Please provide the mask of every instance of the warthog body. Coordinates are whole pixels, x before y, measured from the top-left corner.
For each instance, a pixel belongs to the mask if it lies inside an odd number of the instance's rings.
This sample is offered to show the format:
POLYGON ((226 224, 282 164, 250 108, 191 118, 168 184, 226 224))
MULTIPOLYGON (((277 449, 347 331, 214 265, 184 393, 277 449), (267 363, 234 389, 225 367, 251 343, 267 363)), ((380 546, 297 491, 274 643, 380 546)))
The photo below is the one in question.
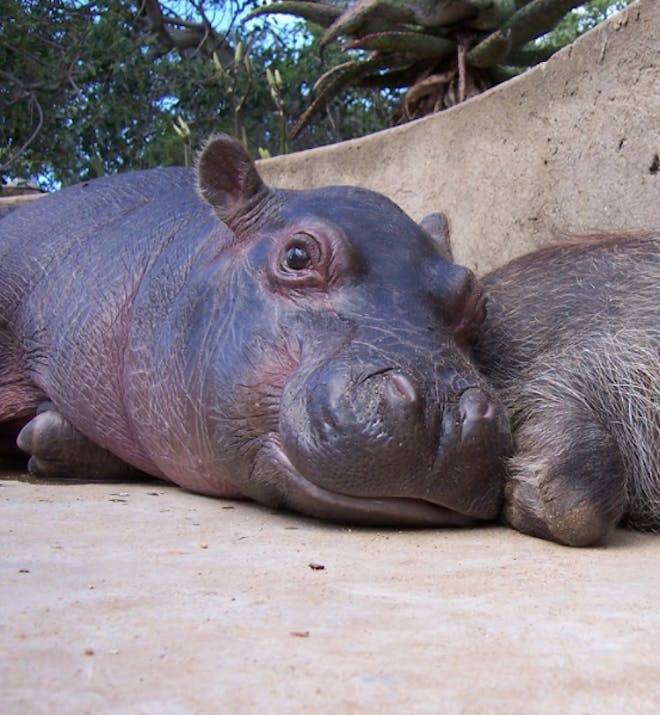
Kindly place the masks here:
POLYGON ((482 369, 509 409, 515 449, 505 489, 505 519, 518 530, 568 544, 581 545, 597 543, 620 521, 638 529, 660 530, 660 236, 592 236, 570 240, 523 257, 489 274, 483 281, 489 296, 487 315, 475 352, 482 369))

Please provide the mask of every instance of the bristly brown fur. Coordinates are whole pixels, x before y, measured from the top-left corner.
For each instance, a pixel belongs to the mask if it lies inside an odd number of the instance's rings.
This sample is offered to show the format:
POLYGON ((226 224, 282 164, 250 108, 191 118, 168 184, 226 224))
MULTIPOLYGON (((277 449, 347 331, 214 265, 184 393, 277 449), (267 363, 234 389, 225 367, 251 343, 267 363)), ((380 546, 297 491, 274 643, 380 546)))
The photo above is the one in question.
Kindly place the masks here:
POLYGON ((622 236, 576 236, 512 262, 484 279, 491 296, 489 315, 476 351, 479 362, 500 392, 511 414, 516 453, 510 464, 504 517, 522 531, 574 545, 597 543, 618 522, 643 530, 660 530, 660 241, 655 233, 622 236))

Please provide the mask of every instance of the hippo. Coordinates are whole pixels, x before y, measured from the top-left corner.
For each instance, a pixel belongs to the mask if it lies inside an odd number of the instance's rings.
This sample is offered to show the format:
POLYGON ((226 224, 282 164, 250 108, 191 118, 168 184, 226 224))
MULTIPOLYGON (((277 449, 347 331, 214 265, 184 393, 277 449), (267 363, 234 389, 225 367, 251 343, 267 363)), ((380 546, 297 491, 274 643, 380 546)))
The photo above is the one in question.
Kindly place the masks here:
POLYGON ((0 446, 6 455, 17 447, 30 456, 29 469, 41 477, 131 478, 147 474, 209 496, 250 499, 267 506, 348 524, 407 526, 468 526, 497 518, 503 501, 504 459, 512 447, 507 413, 473 361, 472 346, 485 315, 483 291, 472 272, 447 260, 439 217, 418 225, 386 197, 360 188, 338 186, 295 191, 268 188, 241 143, 220 134, 206 142, 194 170, 180 167, 157 168, 95 179, 63 190, 18 209, 0 220, 0 446))
POLYGON ((660 531, 660 233, 574 236, 519 258, 482 278, 488 297, 487 318, 481 326, 474 353, 481 370, 500 395, 510 415, 515 453, 508 462, 503 519, 519 531, 568 545, 583 546, 601 543, 614 526, 620 523, 641 530, 660 531))

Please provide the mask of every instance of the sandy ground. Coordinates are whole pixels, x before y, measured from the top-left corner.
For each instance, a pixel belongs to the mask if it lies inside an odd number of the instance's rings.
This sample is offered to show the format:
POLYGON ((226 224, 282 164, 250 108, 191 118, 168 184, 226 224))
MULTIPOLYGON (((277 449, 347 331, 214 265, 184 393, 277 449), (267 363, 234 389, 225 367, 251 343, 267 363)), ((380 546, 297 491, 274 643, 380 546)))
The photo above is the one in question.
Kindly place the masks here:
POLYGON ((0 623, 3 647, 0 657, 0 710, 4 715, 38 713, 334 713, 581 713, 660 713, 660 537, 617 531, 604 548, 576 550, 529 538, 502 527, 461 530, 392 530, 350 529, 269 511, 252 504, 209 499, 155 482, 140 484, 53 484, 18 481, 24 475, 5 471, 0 482, 1 539, 0 623))

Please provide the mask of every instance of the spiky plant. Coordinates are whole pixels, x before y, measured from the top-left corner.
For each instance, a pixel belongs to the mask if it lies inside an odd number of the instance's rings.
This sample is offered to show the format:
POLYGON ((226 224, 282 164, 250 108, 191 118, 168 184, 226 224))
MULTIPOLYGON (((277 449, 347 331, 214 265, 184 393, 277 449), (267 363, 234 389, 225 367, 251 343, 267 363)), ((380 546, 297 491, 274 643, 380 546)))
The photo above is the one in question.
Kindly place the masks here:
MULTIPOLYGON (((548 58, 572 37, 538 40, 556 26, 572 9, 584 4, 584 0, 360 0, 352 3, 345 0, 275 0, 252 12, 251 16, 278 13, 294 15, 326 28, 320 42, 321 48, 338 41, 348 58, 322 75, 314 85, 315 95, 291 132, 293 138, 315 113, 350 86, 404 90, 396 122, 406 121, 450 107, 548 58)), ((592 0, 595 11, 603 17, 611 10, 627 5, 631 0, 592 0)))

